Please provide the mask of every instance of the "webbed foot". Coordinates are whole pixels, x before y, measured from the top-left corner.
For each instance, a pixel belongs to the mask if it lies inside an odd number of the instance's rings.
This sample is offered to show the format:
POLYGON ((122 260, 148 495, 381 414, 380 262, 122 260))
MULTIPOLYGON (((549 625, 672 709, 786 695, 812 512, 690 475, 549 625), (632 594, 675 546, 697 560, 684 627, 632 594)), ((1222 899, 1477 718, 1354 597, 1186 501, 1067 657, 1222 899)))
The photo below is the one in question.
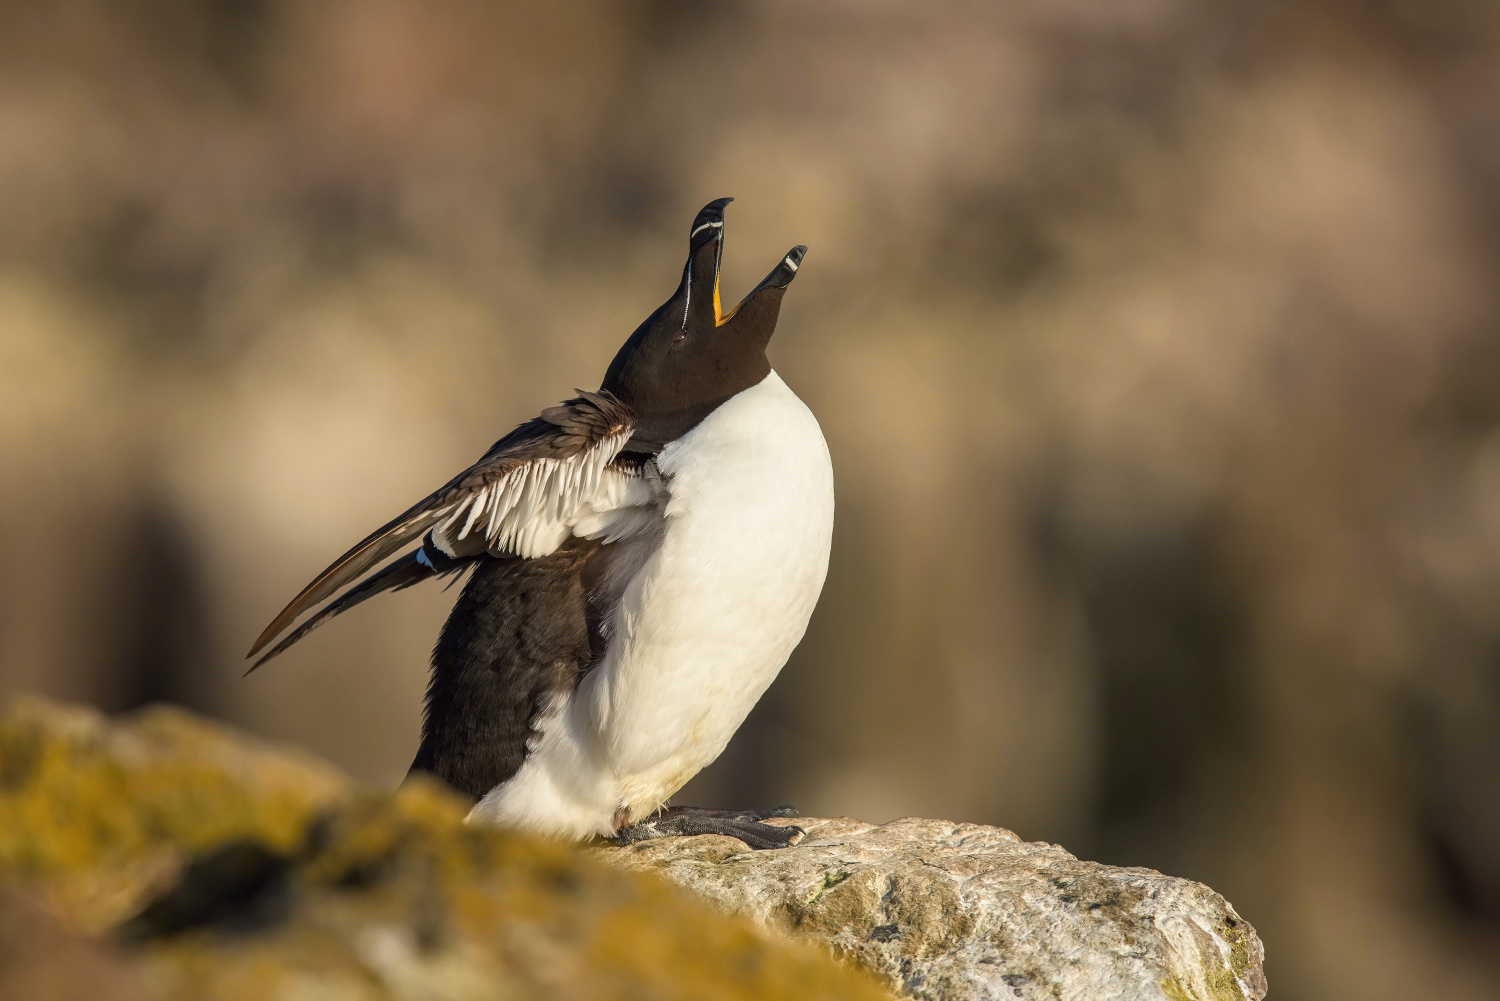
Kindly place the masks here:
POLYGON ((796 810, 789 806, 767 809, 726 810, 691 807, 667 807, 638 823, 619 829, 610 840, 620 846, 660 837, 717 834, 737 838, 756 850, 784 848, 796 842, 805 833, 800 827, 763 824, 759 822, 767 818, 795 816, 796 810))

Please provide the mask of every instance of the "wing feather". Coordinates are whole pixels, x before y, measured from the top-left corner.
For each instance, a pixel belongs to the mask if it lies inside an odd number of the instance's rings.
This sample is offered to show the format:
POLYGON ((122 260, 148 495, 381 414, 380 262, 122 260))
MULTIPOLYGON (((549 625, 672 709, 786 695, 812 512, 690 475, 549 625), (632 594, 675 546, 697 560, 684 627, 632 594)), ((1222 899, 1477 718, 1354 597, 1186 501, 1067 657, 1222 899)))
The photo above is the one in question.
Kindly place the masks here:
POLYGON ((267 626, 248 653, 253 656, 289 627, 299 616, 431 530, 433 543, 450 557, 469 556, 485 551, 533 558, 554 550, 571 532, 573 521, 594 511, 590 503, 608 479, 640 477, 635 468, 609 469, 635 429, 637 419, 627 406, 607 392, 580 392, 577 397, 547 410, 500 440, 474 465, 351 548, 313 580, 267 626))
POLYGON ((394 561, 377 573, 371 575, 311 616, 263 655, 246 671, 247 675, 289 648, 310 632, 327 621, 378 593, 388 590, 400 590, 440 574, 430 565, 420 563, 418 550, 394 561))

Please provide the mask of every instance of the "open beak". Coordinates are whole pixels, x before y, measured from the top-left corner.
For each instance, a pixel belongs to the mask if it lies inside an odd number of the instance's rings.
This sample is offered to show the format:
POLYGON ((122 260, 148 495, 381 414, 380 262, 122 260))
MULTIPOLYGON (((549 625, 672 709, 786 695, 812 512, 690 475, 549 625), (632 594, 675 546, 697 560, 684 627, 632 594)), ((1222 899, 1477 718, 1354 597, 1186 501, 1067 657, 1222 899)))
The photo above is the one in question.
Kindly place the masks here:
POLYGON ((788 252, 772 271, 733 308, 726 314, 723 310, 720 288, 720 276, 724 238, 724 208, 734 199, 726 197, 709 202, 695 217, 690 232, 690 252, 684 275, 686 298, 683 319, 684 329, 695 319, 707 320, 707 306, 711 302, 714 327, 724 326, 748 303, 764 290, 772 288, 785 289, 796 275, 807 248, 799 245, 788 252))

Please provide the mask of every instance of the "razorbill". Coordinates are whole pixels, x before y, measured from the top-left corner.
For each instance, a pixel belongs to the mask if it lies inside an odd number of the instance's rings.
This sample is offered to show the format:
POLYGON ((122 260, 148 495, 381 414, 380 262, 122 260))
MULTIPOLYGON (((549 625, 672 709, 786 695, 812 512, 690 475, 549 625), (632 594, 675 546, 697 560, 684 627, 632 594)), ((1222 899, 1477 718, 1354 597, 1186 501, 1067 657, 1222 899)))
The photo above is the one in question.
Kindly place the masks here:
POLYGON ((790 845, 801 830, 759 822, 790 809, 729 811, 664 806, 670 797, 721 752, 802 637, 826 577, 834 512, 833 469, 815 416, 771 367, 766 354, 786 289, 797 273, 806 248, 795 246, 734 310, 722 312, 718 283, 728 197, 705 205, 691 225, 689 254, 676 292, 634 331, 611 362, 600 387, 547 410, 502 438, 476 463, 353 547, 313 580, 266 628, 249 652, 254 657, 305 612, 352 584, 257 661, 257 668, 325 621, 377 593, 452 574, 470 573, 434 649, 420 748, 412 765, 475 799, 469 820, 571 839, 600 835, 628 841, 668 834, 725 833, 760 849, 790 845), (381 569, 375 568, 415 542, 420 544, 381 569))

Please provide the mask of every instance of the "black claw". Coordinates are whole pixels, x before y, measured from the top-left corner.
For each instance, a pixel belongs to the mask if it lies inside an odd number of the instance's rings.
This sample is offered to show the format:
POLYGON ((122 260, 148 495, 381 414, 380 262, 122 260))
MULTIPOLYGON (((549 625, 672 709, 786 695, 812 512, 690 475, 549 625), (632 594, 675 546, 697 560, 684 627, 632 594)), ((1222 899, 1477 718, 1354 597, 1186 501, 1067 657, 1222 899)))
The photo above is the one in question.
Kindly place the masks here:
POLYGON ((762 819, 795 815, 793 808, 785 806, 769 809, 733 810, 714 810, 690 807, 670 807, 647 819, 618 831, 610 840, 621 846, 661 837, 717 834, 737 838, 753 849, 762 850, 789 847, 805 833, 800 827, 762 824, 762 819))
POLYGON ((806 833, 802 828, 794 826, 767 825, 755 822, 746 822, 742 824, 737 824, 730 835, 739 839, 755 850, 770 850, 790 847, 806 833))

